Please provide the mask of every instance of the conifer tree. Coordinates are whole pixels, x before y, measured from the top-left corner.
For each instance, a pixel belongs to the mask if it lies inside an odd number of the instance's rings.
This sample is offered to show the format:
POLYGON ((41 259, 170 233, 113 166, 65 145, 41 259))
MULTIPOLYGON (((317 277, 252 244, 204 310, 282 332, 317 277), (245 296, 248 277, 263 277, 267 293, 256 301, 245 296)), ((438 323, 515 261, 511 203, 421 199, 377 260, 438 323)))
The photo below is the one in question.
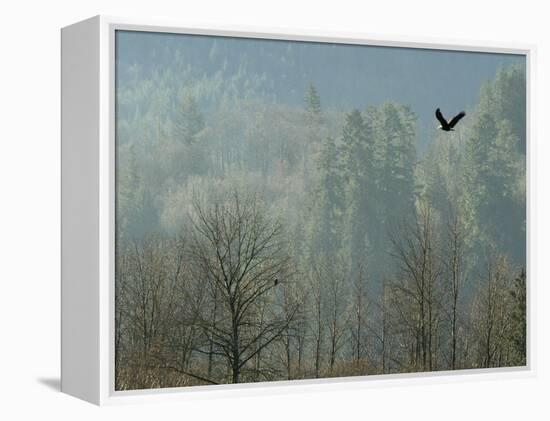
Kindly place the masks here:
POLYGON ((316 196, 315 211, 312 220, 312 233, 310 250, 314 255, 327 254, 336 252, 340 249, 341 241, 340 227, 343 204, 343 198, 342 181, 338 163, 339 161, 339 152, 335 140, 331 137, 327 137, 322 146, 317 163, 320 176, 316 196))
POLYGON ((312 82, 308 86, 304 100, 305 104, 305 109, 308 113, 308 117, 312 119, 319 119, 321 114, 321 102, 319 94, 316 88, 312 82))
POLYGON ((200 111, 198 105, 194 96, 186 95, 181 101, 174 123, 174 137, 180 142, 186 145, 193 145, 197 140, 197 136, 205 127, 204 117, 200 111))

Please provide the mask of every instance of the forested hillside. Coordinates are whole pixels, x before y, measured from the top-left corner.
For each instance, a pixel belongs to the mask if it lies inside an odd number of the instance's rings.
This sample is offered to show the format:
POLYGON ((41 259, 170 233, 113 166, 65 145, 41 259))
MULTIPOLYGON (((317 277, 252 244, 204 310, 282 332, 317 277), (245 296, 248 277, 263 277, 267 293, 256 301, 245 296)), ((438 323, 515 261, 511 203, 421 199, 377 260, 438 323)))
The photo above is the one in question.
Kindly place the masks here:
MULTIPOLYGON (((502 58, 516 63, 494 68, 489 79, 477 72, 461 76, 465 86, 476 86, 473 98, 467 98, 468 90, 437 101, 428 95, 407 101, 407 92, 398 97, 385 75, 401 60, 409 60, 410 67, 432 60, 431 54, 445 54, 443 62, 468 62, 468 53, 432 52, 422 60, 411 50, 402 50, 388 61, 380 58, 388 49, 350 60, 346 51, 358 46, 313 45, 269 41, 259 56, 248 43, 237 49, 230 39, 201 37, 202 48, 184 49, 178 37, 143 34, 142 42, 164 47, 146 49, 151 64, 135 57, 143 50, 117 44, 116 337, 116 389, 126 389, 526 365, 526 160, 525 65, 518 57, 502 58), (462 101, 468 105, 467 115, 454 132, 437 132, 435 119, 419 132, 419 114, 462 101), (339 92, 326 78, 353 78, 361 68, 376 69, 367 88, 339 92), (325 54, 331 59, 340 57, 340 71, 323 74, 320 58, 325 54), (368 60, 379 60, 390 68, 365 65, 368 60)), ((474 56, 472 64, 488 63, 487 58, 474 56)))
POLYGON ((122 94, 119 105, 125 120, 146 114, 168 116, 175 111, 174 106, 184 94, 191 92, 198 100, 204 113, 208 115, 212 107, 217 109, 220 99, 262 98, 263 101, 281 103, 297 107, 302 104, 304 89, 311 82, 321 91, 326 111, 333 110, 344 112, 354 108, 362 109, 368 105, 378 105, 391 101, 410 105, 417 117, 418 144, 423 151, 430 137, 435 103, 444 110, 474 107, 479 86, 493 78, 497 66, 504 67, 514 64, 524 64, 524 57, 510 54, 490 54, 454 51, 381 47, 305 42, 294 42, 225 37, 189 36, 128 31, 117 31, 117 84, 122 94))

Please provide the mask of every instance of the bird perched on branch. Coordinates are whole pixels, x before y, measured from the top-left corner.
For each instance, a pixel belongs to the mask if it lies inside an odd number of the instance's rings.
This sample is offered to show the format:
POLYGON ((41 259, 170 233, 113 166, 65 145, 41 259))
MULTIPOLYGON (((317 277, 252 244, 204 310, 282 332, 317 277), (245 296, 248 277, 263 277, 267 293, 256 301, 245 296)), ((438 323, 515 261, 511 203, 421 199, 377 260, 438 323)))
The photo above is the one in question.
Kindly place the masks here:
POLYGON ((448 122, 447 121, 442 114, 439 108, 437 108, 435 113, 436 119, 440 122, 440 126, 438 128, 444 131, 454 131, 454 126, 467 114, 463 111, 462 111, 456 115, 448 122))

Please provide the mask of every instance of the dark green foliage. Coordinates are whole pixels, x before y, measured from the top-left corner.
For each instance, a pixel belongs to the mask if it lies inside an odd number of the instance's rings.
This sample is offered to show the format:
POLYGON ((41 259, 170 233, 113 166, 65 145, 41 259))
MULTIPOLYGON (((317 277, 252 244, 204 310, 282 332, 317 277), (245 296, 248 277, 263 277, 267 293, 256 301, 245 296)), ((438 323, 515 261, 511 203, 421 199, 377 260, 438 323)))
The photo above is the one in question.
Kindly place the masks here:
POLYGON ((479 110, 499 117, 500 120, 505 120, 509 122, 511 133, 516 137, 516 141, 513 143, 514 149, 518 152, 525 154, 526 146, 526 75, 524 67, 516 65, 499 69, 494 80, 482 89, 479 101, 479 110))
POLYGON ((348 241, 346 246, 349 250, 352 267, 358 267, 359 262, 365 260, 368 250, 367 235, 376 219, 376 210, 374 205, 376 200, 376 176, 374 170, 374 140, 371 129, 358 110, 354 110, 346 116, 341 138, 342 159, 340 163, 343 176, 346 181, 346 233, 348 241))
POLYGON ((327 137, 321 147, 318 160, 318 169, 320 177, 314 204, 316 209, 313 213, 311 243, 310 248, 312 255, 332 254, 337 252, 341 246, 341 231, 342 213, 344 202, 342 178, 339 169, 339 165, 340 155, 335 141, 332 137, 327 137))
MULTIPOLYGON (((473 245, 479 252, 488 247, 498 249, 511 256, 520 264, 525 264, 525 179, 523 175, 525 171, 525 155, 521 152, 522 148, 518 146, 521 142, 506 114, 502 115, 503 111, 491 113, 484 111, 484 93, 469 137, 465 143, 463 172, 464 186, 463 202, 473 245)), ((489 85, 485 91, 498 92, 503 88, 499 85, 506 76, 501 71, 494 85, 489 85)), ((517 109, 521 109, 521 104, 516 104, 517 109)), ((515 75, 514 68, 509 71, 515 75)))
POLYGON ((414 184, 414 170, 416 158, 415 145, 414 116, 408 107, 385 103, 379 113, 376 130, 379 138, 381 165, 381 175, 379 183, 382 196, 382 201, 386 207, 388 219, 394 218, 397 211, 402 212, 412 211, 414 184))

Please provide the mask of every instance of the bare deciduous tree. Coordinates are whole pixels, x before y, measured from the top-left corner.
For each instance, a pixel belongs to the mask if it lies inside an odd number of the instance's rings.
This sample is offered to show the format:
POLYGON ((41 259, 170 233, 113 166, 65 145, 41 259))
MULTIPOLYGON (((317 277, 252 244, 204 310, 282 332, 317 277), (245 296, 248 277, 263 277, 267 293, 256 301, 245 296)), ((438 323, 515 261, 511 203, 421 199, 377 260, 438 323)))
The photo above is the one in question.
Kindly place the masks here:
POLYGON ((368 305, 367 288, 365 272, 363 264, 359 264, 359 267, 353 281, 351 296, 350 322, 351 340, 351 344, 353 359, 356 363, 360 362, 366 355, 366 343, 367 337, 366 332, 368 328, 368 305))
POLYGON ((445 255, 444 262, 446 275, 448 279, 447 283, 450 293, 450 309, 449 313, 450 323, 451 349, 450 366, 451 370, 457 369, 457 356, 459 317, 459 299, 465 280, 465 272, 466 272, 464 260, 465 246, 465 230, 463 221, 457 211, 451 212, 447 226, 444 251, 445 255))
POLYGON ((400 314, 401 323, 409 328, 411 344, 409 348, 412 366, 424 370, 432 370, 435 363, 434 346, 440 314, 440 280, 442 272, 441 264, 436 254, 436 250, 439 246, 435 235, 433 210, 429 204, 421 200, 418 206, 416 218, 412 223, 403 223, 398 232, 391 233, 390 239, 393 247, 391 254, 394 258, 398 268, 396 281, 392 285, 395 310, 400 314))
POLYGON ((502 256, 488 258, 484 275, 478 280, 480 284, 474 301, 472 319, 477 355, 474 366, 479 367, 495 367, 508 365, 508 344, 507 339, 511 325, 510 302, 510 269, 506 258, 502 256))
POLYGON ((229 199, 216 201, 213 205, 207 206, 196 200, 194 206, 192 243, 189 250, 189 256, 195 268, 195 273, 199 273, 202 281, 210 283, 218 295, 220 310, 213 324, 211 314, 202 314, 201 327, 210 338, 215 348, 213 353, 225 357, 231 370, 231 382, 237 383, 246 364, 281 335, 291 321, 295 312, 289 314, 271 313, 261 320, 258 315, 260 300, 271 300, 272 290, 291 276, 290 258, 287 254, 283 237, 282 225, 278 221, 268 217, 258 197, 254 195, 244 196, 234 193, 229 199))

